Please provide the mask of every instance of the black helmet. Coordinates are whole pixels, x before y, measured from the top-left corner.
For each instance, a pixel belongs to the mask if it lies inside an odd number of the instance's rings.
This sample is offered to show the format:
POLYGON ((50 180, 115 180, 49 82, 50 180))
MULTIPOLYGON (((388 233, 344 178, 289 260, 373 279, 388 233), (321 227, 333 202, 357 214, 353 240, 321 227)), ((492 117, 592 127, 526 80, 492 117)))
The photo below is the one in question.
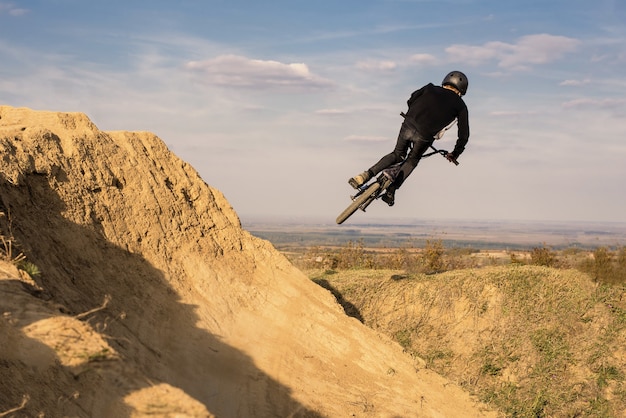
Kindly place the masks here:
POLYGON ((465 74, 459 71, 452 71, 446 75, 442 82, 442 86, 449 85, 457 89, 461 94, 461 95, 465 95, 467 91, 468 85, 468 80, 465 74))

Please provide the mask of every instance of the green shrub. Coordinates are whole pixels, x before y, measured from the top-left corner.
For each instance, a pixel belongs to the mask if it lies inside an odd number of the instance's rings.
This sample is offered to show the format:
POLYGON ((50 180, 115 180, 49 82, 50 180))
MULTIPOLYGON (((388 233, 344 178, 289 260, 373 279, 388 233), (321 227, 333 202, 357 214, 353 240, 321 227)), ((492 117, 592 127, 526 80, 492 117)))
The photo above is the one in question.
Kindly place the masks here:
POLYGON ((29 274, 33 278, 38 276, 42 273, 41 272, 38 267, 34 263, 27 261, 23 261, 19 263, 18 268, 24 271, 29 274))

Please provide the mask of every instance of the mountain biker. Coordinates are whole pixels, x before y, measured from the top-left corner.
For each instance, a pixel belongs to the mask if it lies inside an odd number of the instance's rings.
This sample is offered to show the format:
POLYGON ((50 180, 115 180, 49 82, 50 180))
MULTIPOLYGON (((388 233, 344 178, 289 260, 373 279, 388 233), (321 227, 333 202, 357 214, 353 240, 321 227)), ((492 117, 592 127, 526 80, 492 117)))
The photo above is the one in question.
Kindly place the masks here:
POLYGON ((394 150, 382 158, 368 170, 349 179, 348 183, 356 189, 390 166, 403 160, 412 142, 413 146, 394 181, 387 189, 381 199, 392 207, 395 200, 395 192, 402 184, 415 168, 422 156, 434 141, 442 135, 457 120, 457 140, 453 151, 444 156, 451 162, 455 162, 464 150, 469 138, 468 109, 462 97, 467 92, 468 80, 464 73, 457 71, 452 71, 446 75, 439 87, 430 83, 413 92, 407 102, 408 110, 403 121, 394 150))

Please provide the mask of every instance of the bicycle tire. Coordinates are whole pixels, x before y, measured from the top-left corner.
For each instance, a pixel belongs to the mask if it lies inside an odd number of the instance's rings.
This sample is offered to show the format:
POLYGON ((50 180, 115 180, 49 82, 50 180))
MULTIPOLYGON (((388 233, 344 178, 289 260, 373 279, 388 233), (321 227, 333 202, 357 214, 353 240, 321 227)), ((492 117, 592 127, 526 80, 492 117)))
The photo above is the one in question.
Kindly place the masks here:
POLYGON ((371 196, 380 188, 379 182, 374 182, 345 209, 337 218, 336 221, 337 224, 342 224, 346 220, 371 196))

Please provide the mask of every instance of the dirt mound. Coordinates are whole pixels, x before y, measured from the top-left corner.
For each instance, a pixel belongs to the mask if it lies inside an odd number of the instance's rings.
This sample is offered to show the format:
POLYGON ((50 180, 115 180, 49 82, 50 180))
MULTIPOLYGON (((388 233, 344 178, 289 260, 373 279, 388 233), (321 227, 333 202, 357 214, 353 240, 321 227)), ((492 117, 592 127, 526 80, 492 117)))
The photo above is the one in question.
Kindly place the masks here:
MULTIPOLYGON (((0 279, 0 413, 17 407, 24 416, 82 416, 89 417, 158 416, 279 417, 296 416, 456 417, 493 416, 460 389, 407 356, 396 343, 346 316, 331 294, 308 279, 269 244, 248 234, 222 194, 204 183, 193 168, 173 155, 159 138, 147 132, 102 132, 83 114, 43 112, 1 106, 0 113, 0 205, 3 236, 14 239, 40 272, 33 282, 7 262, 1 264, 0 279)), ((12 248, 7 258, 16 259, 12 248)))
POLYGON ((540 266, 514 264, 447 272, 435 275, 407 274, 403 271, 382 270, 325 272, 310 271, 312 279, 341 294, 350 310, 359 313, 365 324, 396 338, 407 350, 425 359, 429 367, 489 402, 508 416, 529 417, 545 416, 550 417, 626 417, 625 375, 626 367, 626 294, 623 286, 607 286, 593 282, 589 276, 575 270, 564 270, 540 266))

